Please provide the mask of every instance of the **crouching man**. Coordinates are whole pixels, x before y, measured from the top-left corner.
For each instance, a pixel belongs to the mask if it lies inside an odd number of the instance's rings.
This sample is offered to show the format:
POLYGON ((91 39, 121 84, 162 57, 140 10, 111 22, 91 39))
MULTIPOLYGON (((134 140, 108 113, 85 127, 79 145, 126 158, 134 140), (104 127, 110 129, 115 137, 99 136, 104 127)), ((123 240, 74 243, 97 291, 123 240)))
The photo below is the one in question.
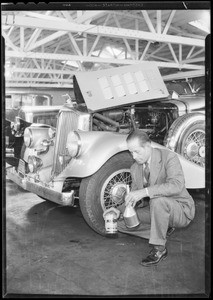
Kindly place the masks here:
POLYGON ((152 148, 150 139, 144 131, 136 130, 129 134, 127 138, 127 146, 135 161, 131 168, 132 184, 131 190, 125 198, 125 205, 131 204, 136 210, 141 224, 134 228, 127 228, 123 219, 118 221, 118 231, 138 236, 144 238, 149 239, 149 244, 152 244, 152 249, 147 257, 142 260, 141 265, 146 266, 157 265, 161 260, 166 258, 168 254, 166 243, 168 234, 171 229, 185 227, 193 220, 195 213, 195 205, 192 198, 186 189, 185 185, 184 176, 180 162, 176 154, 166 149, 152 148))

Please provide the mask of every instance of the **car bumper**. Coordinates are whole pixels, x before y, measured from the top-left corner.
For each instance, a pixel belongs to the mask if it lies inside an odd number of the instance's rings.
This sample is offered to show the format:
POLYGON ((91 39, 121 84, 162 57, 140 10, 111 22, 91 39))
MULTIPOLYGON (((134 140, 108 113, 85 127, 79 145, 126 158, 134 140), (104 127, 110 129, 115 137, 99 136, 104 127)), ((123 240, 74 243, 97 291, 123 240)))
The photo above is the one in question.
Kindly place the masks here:
POLYGON ((33 182, 29 180, 26 176, 22 178, 16 171, 14 167, 12 167, 7 169, 7 177, 25 190, 26 190, 35 194, 36 194, 41 197, 61 205, 66 206, 73 206, 74 204, 74 192, 72 189, 71 191, 67 193, 59 192, 55 190, 52 188, 44 186, 41 182, 33 182))

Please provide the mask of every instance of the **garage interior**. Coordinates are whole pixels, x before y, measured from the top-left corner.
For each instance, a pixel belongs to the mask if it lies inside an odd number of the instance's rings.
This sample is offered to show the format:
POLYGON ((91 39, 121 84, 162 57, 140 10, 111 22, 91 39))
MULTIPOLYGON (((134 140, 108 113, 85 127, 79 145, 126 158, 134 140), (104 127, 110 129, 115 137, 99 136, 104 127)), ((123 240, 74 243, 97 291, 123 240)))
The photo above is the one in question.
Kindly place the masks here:
MULTIPOLYGON (((42 199, 32 193, 25 191, 5 176, 3 183, 5 187, 3 194, 4 229, 3 236, 4 240, 3 249, 5 253, 3 271, 3 295, 10 297, 17 295, 68 296, 122 296, 143 297, 168 295, 181 296, 205 296, 209 286, 209 229, 206 231, 206 189, 189 191, 195 201, 196 209, 195 219, 187 228, 175 230, 168 240, 168 259, 153 268, 143 268, 139 263, 149 250, 147 240, 120 233, 118 239, 108 239, 95 232, 85 223, 78 204, 73 207, 64 207, 42 199)), ((75 10, 64 7, 60 9, 37 9, 33 7, 25 9, 13 9, 5 4, 1 8, 2 35, 5 41, 5 94, 13 92, 35 92, 40 91, 53 95, 53 105, 63 105, 67 97, 74 98, 72 78, 75 72, 101 70, 148 61, 157 63, 164 82, 174 80, 205 77, 205 40, 210 31, 210 2, 206 1, 198 7, 185 2, 174 8, 154 9, 145 8, 127 10, 126 8, 113 9, 100 6, 100 10, 83 7, 75 10)))

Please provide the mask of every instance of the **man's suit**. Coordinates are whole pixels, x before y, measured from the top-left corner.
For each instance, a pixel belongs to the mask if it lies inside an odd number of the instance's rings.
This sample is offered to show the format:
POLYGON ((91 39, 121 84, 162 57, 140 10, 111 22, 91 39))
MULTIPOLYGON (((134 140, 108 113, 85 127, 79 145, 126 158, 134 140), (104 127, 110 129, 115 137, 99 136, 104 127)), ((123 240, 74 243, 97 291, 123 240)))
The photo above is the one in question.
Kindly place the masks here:
MULTIPOLYGON (((149 239, 150 244, 161 245, 165 245, 166 241, 166 234, 168 227, 186 227, 194 217, 195 213, 195 206, 192 198, 185 187, 185 183, 184 176, 180 162, 177 155, 174 152, 164 149, 153 148, 151 153, 149 185, 147 188, 150 199, 147 207, 137 208, 138 216, 142 223, 136 228, 130 229, 126 228, 123 221, 118 222, 118 229, 119 231, 135 235, 149 239)), ((131 191, 142 189, 144 188, 144 181, 143 166, 135 162, 130 169, 132 178, 132 184, 131 191)))

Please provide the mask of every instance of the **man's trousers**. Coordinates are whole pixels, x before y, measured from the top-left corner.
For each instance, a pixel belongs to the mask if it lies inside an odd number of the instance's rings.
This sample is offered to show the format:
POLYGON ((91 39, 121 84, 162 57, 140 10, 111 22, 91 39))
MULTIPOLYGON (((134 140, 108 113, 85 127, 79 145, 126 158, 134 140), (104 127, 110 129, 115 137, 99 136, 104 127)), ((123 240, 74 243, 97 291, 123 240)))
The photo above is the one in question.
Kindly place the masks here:
POLYGON ((183 209, 182 204, 177 201, 167 197, 161 197, 157 198, 150 199, 150 200, 148 205, 140 208, 136 208, 137 213, 140 223, 136 228, 130 228, 126 227, 124 220, 118 220, 118 231, 129 234, 141 237, 147 239, 149 239, 149 243, 153 245, 160 245, 165 246, 166 242, 166 237, 167 231, 169 227, 173 227, 178 228, 185 227, 189 224, 191 220, 187 218, 185 214, 183 209))

